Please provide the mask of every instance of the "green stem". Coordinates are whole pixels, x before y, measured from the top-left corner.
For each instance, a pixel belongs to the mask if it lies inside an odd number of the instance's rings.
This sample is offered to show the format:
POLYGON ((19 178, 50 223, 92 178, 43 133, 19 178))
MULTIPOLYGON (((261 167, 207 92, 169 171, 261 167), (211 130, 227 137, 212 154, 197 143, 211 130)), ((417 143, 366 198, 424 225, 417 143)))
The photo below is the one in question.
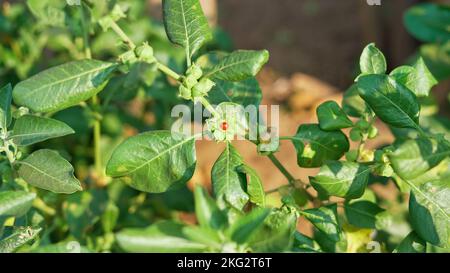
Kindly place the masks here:
POLYGON ((85 56, 87 59, 91 59, 92 58, 91 47, 90 49, 89 39, 89 35, 86 24, 86 19, 84 10, 83 5, 79 5, 81 16, 81 25, 83 34, 84 48, 85 52, 85 56))
MULTIPOLYGON (((132 50, 136 49, 136 45, 131 39, 120 27, 116 22, 113 22, 111 26, 112 29, 131 50, 132 50)), ((164 73, 168 76, 178 81, 183 77, 176 72, 171 69, 167 66, 157 61, 156 63, 159 70, 164 73)))
MULTIPOLYGON (((304 182, 300 179, 295 179, 294 177, 283 165, 275 156, 274 154, 269 154, 268 157, 272 162, 280 171, 286 178, 288 181, 289 185, 295 188, 296 186, 296 182, 298 182, 304 185, 305 186, 305 192, 307 195, 309 200, 314 203, 320 203, 320 201, 313 196, 308 192, 306 190, 307 189, 309 185, 304 182)), ((273 190, 274 191, 278 190, 278 188, 273 190)), ((267 192, 271 194, 271 191, 267 192)))
MULTIPOLYGON (((95 169, 98 175, 103 175, 102 157, 101 148, 101 124, 99 119, 95 118, 94 123, 93 131, 94 149, 94 163, 95 169)), ((98 103, 98 98, 99 97, 95 96, 93 97, 92 98, 92 103, 95 107, 96 106, 100 103, 98 103)))
POLYGON ((286 187, 292 187, 289 185, 281 185, 283 186, 279 186, 273 189, 266 191, 265 192, 266 195, 278 192, 281 188, 286 187))
POLYGON ((157 62, 157 67, 160 71, 164 73, 168 76, 171 77, 176 80, 179 81, 181 80, 182 76, 177 73, 165 65, 159 62, 157 62))
POLYGON ((15 158, 14 154, 9 148, 9 142, 5 139, 3 139, 3 149, 2 149, 5 153, 11 166, 12 166, 15 160, 15 158))
POLYGON ((117 23, 113 21, 111 27, 113 30, 121 39, 131 50, 133 50, 137 47, 136 46, 132 40, 129 37, 120 27, 117 23))
MULTIPOLYGON (((95 118, 93 128, 94 155, 94 165, 96 173, 101 176, 103 175, 102 157, 100 144, 101 140, 101 126, 99 118, 95 118)), ((83 32, 83 36, 85 51, 85 57, 88 59, 92 59, 92 55, 89 41, 89 37, 88 32, 84 10, 82 5, 80 5, 81 19, 81 23, 83 32)), ((99 105, 99 101, 97 95, 94 95, 91 100, 94 110, 99 105)))
POLYGON ((218 112, 215 109, 205 97, 200 97, 199 99, 203 106, 214 116, 218 117, 220 116, 218 112))
POLYGON ((268 157, 272 162, 280 171, 286 178, 291 186, 295 186, 295 182, 296 180, 282 164, 273 154, 269 154, 268 157))

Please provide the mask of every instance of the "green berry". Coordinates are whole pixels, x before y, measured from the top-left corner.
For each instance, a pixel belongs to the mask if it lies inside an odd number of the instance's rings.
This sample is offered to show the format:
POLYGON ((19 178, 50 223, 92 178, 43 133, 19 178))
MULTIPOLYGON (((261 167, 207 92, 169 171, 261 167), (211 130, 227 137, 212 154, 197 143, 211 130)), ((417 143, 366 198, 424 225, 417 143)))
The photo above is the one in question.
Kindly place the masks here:
POLYGON ((374 139, 378 134, 378 129, 374 126, 373 125, 369 128, 368 135, 369 139, 374 139))
POLYGON ((350 139, 353 141, 357 142, 361 140, 362 138, 362 133, 360 129, 358 128, 353 128, 350 132, 350 139))
POLYGON ((374 160, 377 162, 383 162, 384 151, 382 150, 376 150, 374 154, 374 160))
POLYGON ((358 155, 358 151, 356 150, 352 150, 348 152, 345 155, 345 156, 347 160, 347 161, 354 162, 357 160, 358 155))
POLYGON ((370 127, 370 123, 365 120, 360 120, 356 123, 356 127, 364 131, 368 129, 370 127))

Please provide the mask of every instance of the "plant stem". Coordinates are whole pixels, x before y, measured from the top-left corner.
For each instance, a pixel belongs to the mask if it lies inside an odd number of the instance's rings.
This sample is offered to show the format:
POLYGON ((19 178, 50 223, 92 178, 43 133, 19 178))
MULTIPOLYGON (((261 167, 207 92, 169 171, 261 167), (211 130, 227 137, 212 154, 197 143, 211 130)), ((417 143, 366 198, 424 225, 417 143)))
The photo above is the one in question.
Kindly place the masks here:
POLYGON ((129 37, 120 27, 117 23, 113 21, 111 27, 113 30, 121 39, 131 50, 133 50, 137 47, 136 46, 132 40, 129 37))
MULTIPOLYGON (((116 22, 113 22, 111 26, 112 29, 121 39, 129 48, 131 50, 132 50, 136 49, 136 45, 131 39, 120 27, 116 22)), ((163 64, 158 61, 156 61, 157 67, 160 71, 164 73, 168 76, 178 81, 183 77, 171 69, 167 66, 163 64)))
POLYGON ((200 97, 199 99, 202 104, 212 115, 217 117, 220 116, 219 114, 210 103, 205 97, 200 97))
POLYGON ((173 78, 174 79, 178 81, 181 80, 182 76, 177 73, 165 65, 157 61, 157 67, 160 71, 164 73, 168 76, 173 78))
POLYGON ((84 48, 85 52, 85 56, 87 59, 91 59, 92 58, 91 47, 90 49, 89 39, 89 35, 86 24, 86 19, 84 9, 83 10, 83 5, 79 5, 81 16, 81 25, 83 34, 84 48))
MULTIPOLYGON (((101 124, 99 119, 95 118, 93 128, 94 151, 94 166, 96 171, 98 175, 103 175, 102 157, 101 150, 101 124)), ((97 96, 93 96, 95 97, 92 97, 92 103, 95 107, 99 104, 97 96)))
MULTIPOLYGON (((93 128, 94 155, 94 165, 97 175, 102 176, 103 174, 102 158, 100 142, 101 142, 101 126, 99 118, 95 118, 93 128)), ((81 19, 81 23, 83 32, 83 36, 85 51, 85 57, 88 59, 92 59, 92 55, 89 40, 88 31, 86 23, 86 19, 83 7, 84 6, 80 5, 81 19)), ((94 95, 91 100, 92 104, 96 109, 99 104, 99 100, 97 96, 98 95, 94 95)))
POLYGON ((296 180, 282 164, 273 154, 269 154, 268 157, 272 162, 280 171, 283 175, 287 178, 288 182, 291 186, 295 186, 295 182, 296 180))
POLYGON ((5 153, 11 166, 14 162, 15 161, 15 157, 14 155, 9 148, 9 142, 5 139, 3 139, 3 149, 2 149, 5 153))

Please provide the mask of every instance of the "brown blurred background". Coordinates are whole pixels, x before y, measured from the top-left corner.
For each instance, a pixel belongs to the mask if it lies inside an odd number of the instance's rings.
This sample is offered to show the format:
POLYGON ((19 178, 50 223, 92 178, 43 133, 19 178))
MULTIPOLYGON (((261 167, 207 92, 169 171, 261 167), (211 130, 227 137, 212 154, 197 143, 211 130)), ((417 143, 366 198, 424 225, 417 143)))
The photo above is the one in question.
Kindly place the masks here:
MULTIPOLYGON (((409 35, 403 25, 403 14, 412 5, 422 2, 450 3, 450 0, 429 1, 413 0, 382 0, 382 6, 369 6, 365 0, 200 0, 212 24, 217 24, 230 35, 236 48, 249 49, 269 49, 271 56, 269 63, 258 77, 264 94, 263 104, 271 105, 276 104, 281 105, 280 122, 280 136, 293 135, 300 124, 317 122, 315 110, 318 105, 327 100, 334 100, 340 103, 342 99, 342 94, 352 83, 358 72, 359 57, 363 48, 372 41, 385 53, 390 69, 405 63, 409 57, 413 56, 420 44, 409 35)), ((257 154, 254 146, 242 141, 234 143, 247 163, 256 169, 262 178, 267 190, 286 183, 285 177, 266 158, 257 154)), ((199 141, 197 152, 199 165, 192 182, 209 185, 211 167, 223 149, 222 145, 206 141, 199 141)), ((297 166, 295 150, 290 143, 283 142, 276 156, 294 176, 308 182, 308 176, 317 174, 318 169, 302 169, 297 166)), ((368 144, 372 147, 380 146, 392 142, 393 136, 383 123, 377 123, 380 133, 379 137, 368 144)), ((385 198, 395 198, 397 190, 391 182, 387 186, 377 185, 371 186, 377 193, 385 198)), ((433 91, 445 103, 450 85, 447 81, 433 91)), ((161 17, 161 0, 150 0, 153 4, 152 15, 156 18, 161 17)))
MULTIPOLYGON (((271 54, 269 66, 282 75, 290 75, 296 72, 302 72, 313 76, 341 89, 345 89, 351 84, 358 69, 357 65, 359 56, 363 47, 370 42, 376 42, 377 46, 385 53, 391 68, 404 63, 406 59, 414 53, 418 44, 406 31, 402 22, 402 15, 411 6, 420 2, 431 2, 450 3, 450 0, 437 0, 433 1, 415 0, 381 0, 382 6, 369 6, 365 0, 201 0, 203 6, 212 23, 218 23, 232 38, 236 48, 251 49, 265 48, 269 50, 271 54)), ((161 0, 150 0, 154 4, 153 15, 160 18, 160 7, 161 0)))

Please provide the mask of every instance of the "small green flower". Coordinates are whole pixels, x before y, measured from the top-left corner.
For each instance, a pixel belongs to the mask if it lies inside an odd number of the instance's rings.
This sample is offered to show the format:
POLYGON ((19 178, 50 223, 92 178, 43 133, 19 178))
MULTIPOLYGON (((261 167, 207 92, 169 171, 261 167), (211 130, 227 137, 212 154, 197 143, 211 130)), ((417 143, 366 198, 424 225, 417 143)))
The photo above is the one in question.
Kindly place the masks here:
POLYGON ((214 87, 215 83, 209 79, 205 78, 203 79, 201 79, 192 89, 192 95, 194 98, 198 97, 202 97, 207 95, 210 90, 214 87))
POLYGON ((216 108, 217 115, 214 116, 206 121, 206 127, 207 133, 210 137, 216 141, 229 141, 234 140, 235 136, 245 137, 247 127, 247 122, 245 116, 244 109, 239 105, 232 103, 222 103, 218 106, 216 108))
POLYGON ((186 75, 191 77, 197 80, 201 78, 203 74, 201 67, 194 63, 191 67, 190 66, 186 72, 186 75))
POLYGON ((136 55, 140 61, 143 61, 148 63, 152 63, 156 61, 154 54, 153 48, 146 42, 141 45, 142 46, 137 47, 135 51, 136 55))
POLYGON ((192 98, 192 94, 191 90, 182 84, 182 85, 179 86, 179 93, 180 97, 184 98, 182 99, 191 100, 192 98))

